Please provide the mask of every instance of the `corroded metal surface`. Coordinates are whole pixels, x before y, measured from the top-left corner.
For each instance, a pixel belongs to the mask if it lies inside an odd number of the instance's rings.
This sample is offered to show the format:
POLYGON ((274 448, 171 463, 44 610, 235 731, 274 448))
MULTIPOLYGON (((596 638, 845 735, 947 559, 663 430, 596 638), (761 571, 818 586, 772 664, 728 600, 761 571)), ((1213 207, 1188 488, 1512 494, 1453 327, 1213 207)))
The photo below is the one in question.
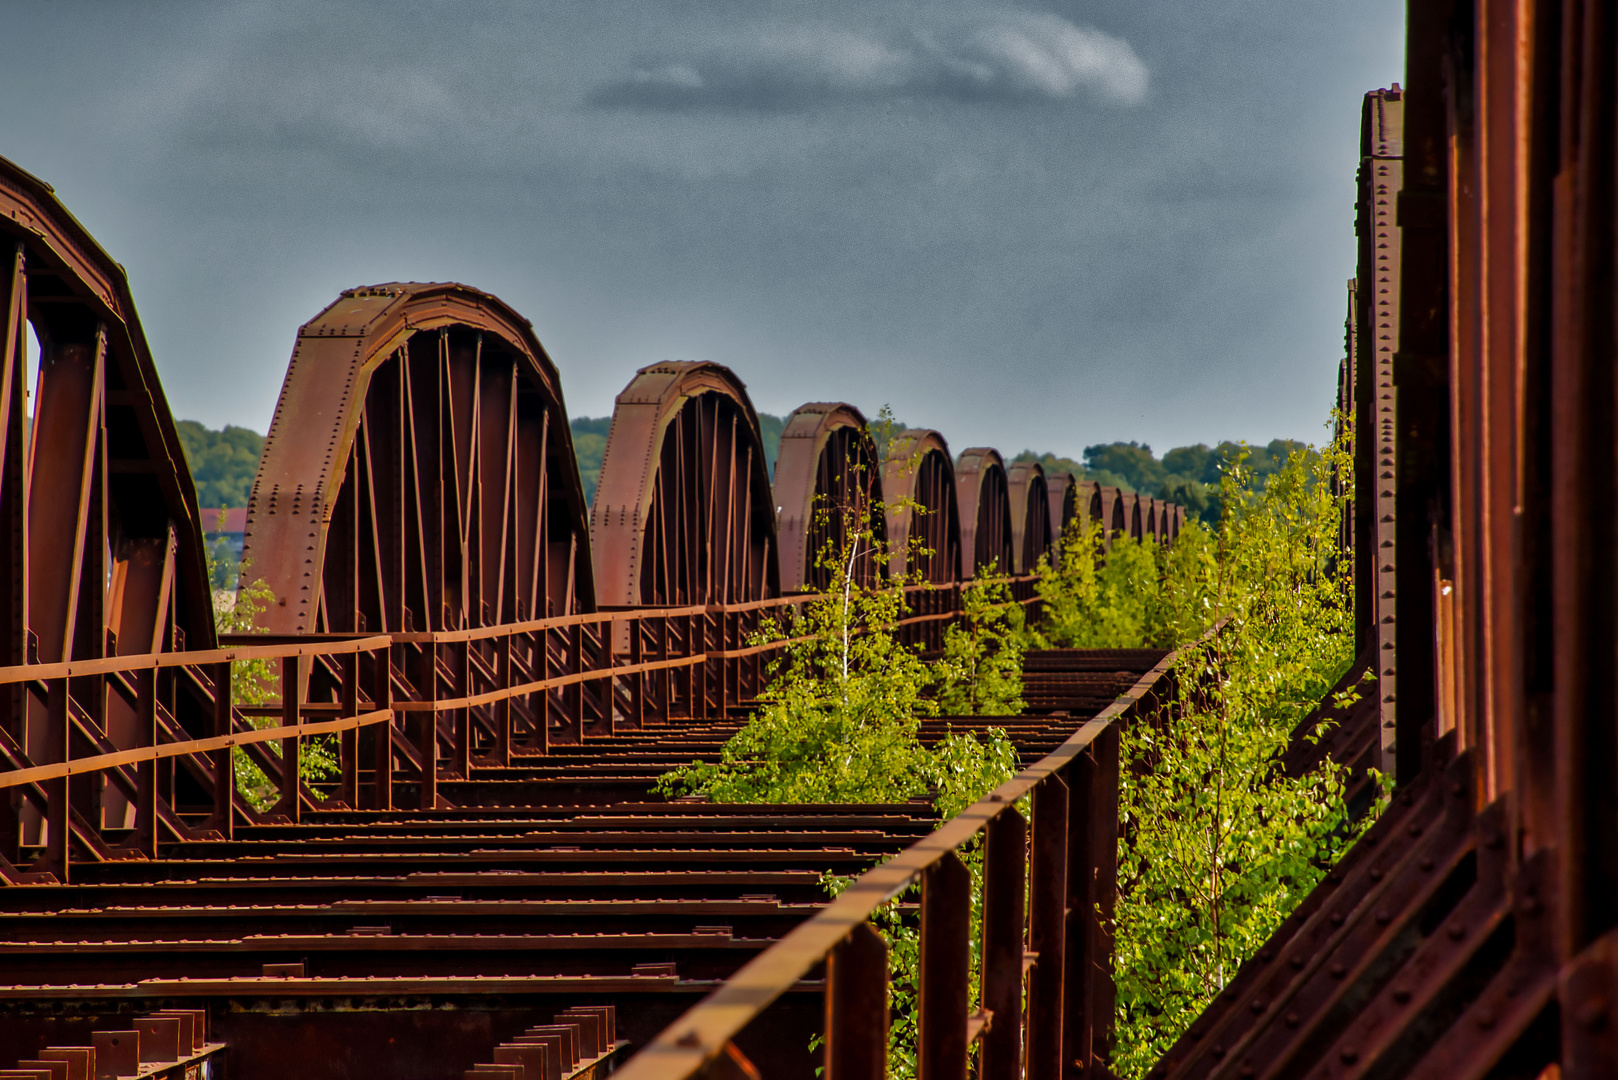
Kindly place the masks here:
POLYGON ((971 580, 981 568, 1004 575, 1014 563, 1011 509, 1005 464, 999 452, 991 448, 978 447, 962 451, 955 464, 961 534, 960 579, 971 580))
MULTIPOLYGON (((832 577, 832 570, 819 562, 841 538, 869 530, 880 544, 885 542, 886 531, 880 463, 863 414, 849 404, 816 403, 799 406, 785 424, 775 468, 773 489, 777 508, 781 583, 784 592, 826 589, 832 577)), ((868 548, 850 553, 855 562, 854 579, 869 586, 877 579, 875 553, 868 548)))
POLYGON ((599 603, 668 605, 749 601, 778 595, 780 586, 775 508, 755 411, 742 382, 729 370, 713 363, 682 362, 657 364, 641 369, 617 399, 590 522, 599 603))
POLYGON ((349 290, 299 332, 249 501, 243 558, 276 594, 260 621, 272 633, 446 631, 593 610, 595 598, 582 494, 557 372, 526 321, 496 298, 459 284, 396 283, 349 290))
POLYGON ((883 488, 888 502, 887 531, 890 547, 889 573, 917 577, 923 581, 940 584, 956 581, 961 563, 962 533, 954 463, 943 435, 931 430, 911 429, 893 435, 883 466, 883 488))
MULTIPOLYGON (((0 338, 0 604, 0 666, 146 656, 214 644, 213 616, 193 487, 175 427, 122 270, 62 206, 49 186, 0 158, 0 338), (30 417, 27 335, 33 330, 40 356, 30 417)), ((94 678, 72 687, 60 678, 53 683, 17 680, 0 692, 0 763, 11 771, 64 763, 72 752, 124 750, 150 744, 153 738, 139 687, 121 679, 110 689, 94 678)), ((118 773, 118 784, 53 777, 0 804, 0 876, 16 879, 21 846, 45 844, 47 869, 65 872, 71 845, 100 845, 102 828, 134 826, 137 804, 155 782, 150 764, 118 773)), ((207 689, 185 686, 163 698, 165 721, 201 731, 210 721, 207 689)))
POLYGON ((1039 562, 1051 549, 1062 518, 1052 518, 1050 489, 1042 466, 1036 462, 1013 462, 1007 470, 1008 499, 1011 522, 1012 571, 1019 574, 1033 573, 1039 562))

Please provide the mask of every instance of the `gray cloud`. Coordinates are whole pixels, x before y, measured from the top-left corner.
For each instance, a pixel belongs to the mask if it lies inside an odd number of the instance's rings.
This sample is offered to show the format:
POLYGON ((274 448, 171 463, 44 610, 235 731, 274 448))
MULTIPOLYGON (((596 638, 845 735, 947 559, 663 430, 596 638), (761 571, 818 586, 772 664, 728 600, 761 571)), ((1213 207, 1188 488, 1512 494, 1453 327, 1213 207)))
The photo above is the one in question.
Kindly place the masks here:
POLYGON ((1145 100, 1149 71, 1126 40, 1044 13, 1000 12, 889 37, 814 27, 777 27, 736 35, 719 45, 648 55, 627 75, 597 87, 590 98, 598 106, 673 109, 797 110, 835 102, 930 98, 982 102, 1062 101, 1085 93, 1116 104, 1135 105, 1145 100))

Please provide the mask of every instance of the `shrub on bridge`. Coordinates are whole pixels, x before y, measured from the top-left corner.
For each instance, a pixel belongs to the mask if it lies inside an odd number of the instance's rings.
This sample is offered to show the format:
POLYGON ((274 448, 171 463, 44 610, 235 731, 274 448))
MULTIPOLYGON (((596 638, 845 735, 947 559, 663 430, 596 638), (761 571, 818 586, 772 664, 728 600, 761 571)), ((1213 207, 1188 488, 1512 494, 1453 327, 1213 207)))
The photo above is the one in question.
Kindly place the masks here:
POLYGON ((1181 651, 1175 700, 1158 723, 1138 722, 1121 731, 1120 831, 1115 929, 1118 1008, 1113 1070, 1125 1077, 1143 1076, 1309 892, 1369 821, 1350 822, 1343 798, 1346 766, 1329 760, 1312 774, 1289 778, 1278 764, 1296 726, 1330 690, 1353 660, 1352 566, 1338 549, 1338 530, 1351 460, 1343 445, 1293 455, 1261 485, 1240 457, 1226 469, 1220 486, 1225 512, 1216 531, 1191 522, 1166 554, 1131 542, 1115 545, 1102 566, 1094 566, 1094 536, 1079 537, 1061 570, 1046 572, 1041 592, 1054 616, 1045 633, 1067 645, 1164 647, 1196 639, 1222 619, 1223 631, 1181 651), (1145 566, 1161 558, 1161 573, 1153 581, 1145 566))

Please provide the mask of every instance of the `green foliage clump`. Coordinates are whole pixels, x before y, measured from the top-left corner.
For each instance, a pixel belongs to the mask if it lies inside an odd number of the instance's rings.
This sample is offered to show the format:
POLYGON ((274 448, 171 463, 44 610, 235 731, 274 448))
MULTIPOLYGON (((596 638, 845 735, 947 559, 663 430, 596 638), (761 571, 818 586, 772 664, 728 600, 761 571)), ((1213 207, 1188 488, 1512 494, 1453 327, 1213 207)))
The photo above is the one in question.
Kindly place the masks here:
POLYGON ((974 715, 1005 715, 1020 709, 1021 646, 991 639, 992 628, 1010 623, 1009 608, 999 606, 1004 584, 987 578, 964 589, 978 617, 974 626, 958 628, 943 659, 930 662, 897 635, 906 606, 901 582, 865 586, 854 580, 853 558, 839 557, 840 588, 806 602, 798 617, 767 628, 759 640, 792 642, 770 668, 771 678, 747 724, 725 744, 719 762, 694 762, 661 777, 658 790, 668 795, 699 794, 718 802, 897 802, 926 797, 946 816, 957 812, 1015 773, 1015 751, 1002 731, 993 728, 980 739, 969 732, 952 732, 931 749, 920 740, 920 718, 939 714, 941 700, 957 714, 974 706, 985 710, 974 715))
MULTIPOLYGON (((1241 455, 1226 464, 1219 482, 1225 512, 1214 532, 1191 525, 1168 554, 1159 582, 1109 597, 1077 570, 1070 610, 1091 613, 1106 633, 1139 624, 1138 644, 1185 643, 1223 620, 1221 631, 1182 649, 1175 682, 1177 698, 1162 716, 1123 727, 1115 971, 1118 990, 1117 1042, 1112 1068, 1121 1076, 1142 1076, 1315 885, 1367 822, 1351 822, 1344 801, 1346 766, 1329 760, 1306 776, 1288 776, 1279 763, 1298 723, 1326 695, 1353 658, 1352 567, 1338 552, 1339 497, 1351 460, 1342 445, 1318 453, 1289 454, 1262 485, 1241 455)), ((1113 561, 1134 561, 1134 546, 1116 544, 1095 579, 1106 577, 1113 561)))
POLYGON ((227 425, 221 430, 213 430, 194 420, 184 420, 177 423, 177 430, 196 490, 198 505, 205 508, 246 506, 265 440, 264 436, 245 428, 227 425))
POLYGON ((1027 638, 1025 611, 1013 598, 1007 582, 981 567, 975 581, 962 588, 962 612, 960 618, 945 629, 943 656, 934 667, 935 699, 943 715, 996 716, 1021 714, 1025 707, 1021 694, 1023 655, 1027 638))
MULTIPOLYGON (((212 598, 216 633, 237 634, 260 632, 256 620, 274 598, 273 590, 260 578, 233 591, 215 587, 212 598)), ((273 660, 251 659, 231 662, 231 700, 240 705, 262 705, 279 698, 280 682, 273 660)), ((237 789, 252 808, 261 812, 270 809, 279 798, 279 790, 239 745, 232 750, 232 766, 237 789)), ((328 779, 338 773, 335 736, 305 738, 300 755, 300 775, 306 783, 328 779)), ((248 722, 260 729, 279 725, 279 719, 252 716, 248 722)), ((220 567, 213 551, 206 553, 210 578, 217 579, 220 567)), ((268 750, 277 755, 281 754, 280 742, 271 740, 268 750)))

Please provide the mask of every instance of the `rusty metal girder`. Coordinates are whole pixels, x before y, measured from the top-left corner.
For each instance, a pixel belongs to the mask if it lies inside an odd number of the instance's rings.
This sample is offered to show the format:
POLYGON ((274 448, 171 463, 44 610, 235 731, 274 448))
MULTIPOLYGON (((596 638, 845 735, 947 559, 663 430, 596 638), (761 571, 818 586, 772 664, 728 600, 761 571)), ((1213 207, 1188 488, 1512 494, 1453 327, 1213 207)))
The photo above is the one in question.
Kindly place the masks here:
POLYGON ((1004 574, 1014 563, 1011 512, 1005 463, 998 451, 991 448, 978 447, 964 450, 954 463, 961 527, 960 580, 971 580, 981 568, 1004 574))
MULTIPOLYGON (((775 467, 773 490, 777 508, 781 583, 784 592, 827 589, 832 577, 831 569, 818 564, 828 545, 868 527, 880 543, 886 541, 886 521, 877 451, 862 413, 846 403, 814 403, 802 405, 787 419, 775 467)), ((864 585, 874 584, 877 574, 875 552, 856 553, 855 578, 864 585)))
POLYGON ((1103 544, 1108 548, 1116 537, 1127 535, 1128 529, 1128 519, 1125 501, 1125 494, 1117 487, 1097 484, 1096 493, 1092 498, 1092 509, 1099 509, 1099 516, 1096 520, 1101 521, 1103 544))
POLYGON ((1043 468, 1038 462, 1014 462, 1007 468, 1007 482, 1011 527, 1011 544, 1014 557, 1012 571, 1019 574, 1033 574, 1039 562, 1051 549, 1059 527, 1060 518, 1053 518, 1051 512, 1051 494, 1043 468))
POLYGON ((277 598, 260 620, 272 632, 401 632, 462 629, 593 610, 595 597, 583 501, 559 377, 527 321, 493 296, 456 284, 396 283, 349 290, 300 330, 249 501, 243 556, 251 574, 266 580, 277 598))
POLYGON ((743 383, 728 369, 712 363, 668 362, 642 368, 617 398, 591 517, 591 540, 596 564, 598 601, 603 605, 736 603, 780 595, 776 516, 756 413, 743 383))
POLYGON ((1082 485, 1069 472, 1055 472, 1047 475, 1048 519, 1053 538, 1053 554, 1059 555, 1059 542, 1075 519, 1084 516, 1089 509, 1082 485))
POLYGON ((890 547, 890 573, 915 577, 935 585, 955 582, 961 566, 962 534, 954 463, 943 435, 931 430, 910 429, 892 436, 883 468, 883 488, 888 501, 887 530, 890 547))
MULTIPOLYGON (((213 615, 194 491, 177 434, 121 267, 104 252, 56 198, 50 186, 0 158, 0 307, 5 313, 0 346, 0 565, 6 615, 0 626, 0 666, 142 656, 214 644, 213 615), (31 327, 40 347, 31 429, 28 420, 27 337, 31 327)), ((153 743, 155 721, 133 682, 94 679, 14 682, 0 691, 0 758, 12 769, 53 766, 73 755, 132 749, 153 743)), ((103 826, 134 826, 141 793, 156 784, 149 765, 108 785, 99 775, 70 782, 65 775, 19 789, 21 802, 0 801, 0 876, 12 879, 21 844, 47 843, 51 870, 65 872, 72 840, 96 848, 103 826)), ((207 687, 179 689, 169 676, 156 693, 166 719, 202 735, 212 723, 207 687)))

